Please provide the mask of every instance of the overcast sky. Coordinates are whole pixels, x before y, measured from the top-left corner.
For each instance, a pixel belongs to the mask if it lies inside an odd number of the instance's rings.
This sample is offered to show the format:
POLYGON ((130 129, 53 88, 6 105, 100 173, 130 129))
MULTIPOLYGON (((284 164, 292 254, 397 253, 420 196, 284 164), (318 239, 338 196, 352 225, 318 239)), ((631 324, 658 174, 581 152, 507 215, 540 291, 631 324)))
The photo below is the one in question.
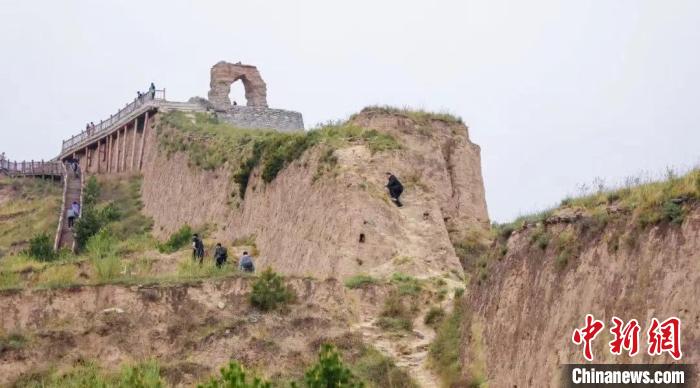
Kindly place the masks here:
MULTIPOLYGON (((210 67, 220 59, 257 65, 267 83, 270 106, 302 111, 307 127, 326 120, 343 118, 369 104, 386 104, 449 111, 462 117, 470 128, 471 139, 481 146, 489 214, 499 222, 558 203, 565 195, 576 193, 577 185, 600 177, 610 184, 641 172, 660 173, 668 166, 687 169, 700 161, 700 1, 653 0, 543 1, 327 1, 20 1, 0 0, 0 149, 12 159, 49 159, 57 154, 62 140, 83 129, 86 122, 108 117, 153 81, 167 90, 168 99, 183 100, 195 95, 207 96, 210 67)), ((243 101, 241 84, 232 93, 235 100, 243 101)))

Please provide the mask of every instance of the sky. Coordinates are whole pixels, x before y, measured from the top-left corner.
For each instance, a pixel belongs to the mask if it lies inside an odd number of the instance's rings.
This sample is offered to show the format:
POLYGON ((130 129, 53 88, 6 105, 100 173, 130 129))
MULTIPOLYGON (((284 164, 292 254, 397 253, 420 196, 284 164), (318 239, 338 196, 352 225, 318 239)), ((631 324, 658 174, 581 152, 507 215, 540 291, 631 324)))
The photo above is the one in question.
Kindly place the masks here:
MULTIPOLYGON (((499 223, 557 204, 563 197, 578 193, 580 185, 598 179, 615 186, 629 176, 660 176, 668 167, 684 170, 700 164, 700 2, 695 0, 485 1, 366 1, 338 2, 314 0, 254 1, 30 1, 0 0, 0 149, 12 160, 50 159, 58 154, 62 140, 80 131, 88 121, 98 122, 121 108, 152 81, 166 91, 168 100, 184 101, 195 95, 207 97, 210 66, 221 60, 256 65, 267 83, 270 107, 302 111, 306 126, 346 117, 368 105, 385 104, 451 112, 462 117, 469 127, 471 140, 480 145, 489 215, 499 223)), ((243 87, 236 83, 231 98, 243 101, 243 87)))

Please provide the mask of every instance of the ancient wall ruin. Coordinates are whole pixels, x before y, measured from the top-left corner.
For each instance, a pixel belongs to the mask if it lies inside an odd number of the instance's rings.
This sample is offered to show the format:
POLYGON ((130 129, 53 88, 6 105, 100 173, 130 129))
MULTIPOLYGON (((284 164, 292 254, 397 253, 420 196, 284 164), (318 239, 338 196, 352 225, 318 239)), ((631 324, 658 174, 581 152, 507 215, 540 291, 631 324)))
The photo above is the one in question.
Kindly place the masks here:
POLYGON ((208 93, 208 98, 215 110, 220 111, 228 110, 231 106, 231 102, 229 96, 231 85, 236 81, 241 80, 244 86, 247 103, 248 106, 267 107, 267 90, 266 85, 256 67, 239 63, 234 64, 222 61, 220 61, 211 68, 210 89, 208 93))
POLYGON ((208 95, 208 101, 203 99, 191 99, 191 102, 196 102, 215 112, 219 119, 241 128, 262 129, 273 129, 283 131, 304 130, 302 114, 298 112, 279 109, 269 109, 267 103, 267 87, 258 70, 255 66, 241 64, 240 62, 234 64, 220 61, 211 68, 210 89, 208 95), (247 106, 232 105, 229 95, 232 84, 239 80, 243 83, 247 102, 247 106))
POLYGON ((301 113, 297 112, 279 109, 273 109, 261 107, 243 106, 233 106, 225 112, 217 112, 216 115, 221 120, 241 128, 266 129, 274 129, 280 131, 296 131, 304 129, 303 119, 301 113))

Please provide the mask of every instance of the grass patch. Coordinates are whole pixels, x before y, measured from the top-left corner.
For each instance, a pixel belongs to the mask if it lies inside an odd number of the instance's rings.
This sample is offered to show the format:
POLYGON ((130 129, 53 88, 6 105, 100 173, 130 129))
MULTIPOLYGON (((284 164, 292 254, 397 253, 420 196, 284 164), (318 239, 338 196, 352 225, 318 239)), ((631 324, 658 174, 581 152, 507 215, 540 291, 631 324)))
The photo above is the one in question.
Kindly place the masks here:
POLYGON ((385 330, 392 331, 410 331, 413 327, 413 319, 417 310, 416 306, 408 306, 402 295, 398 291, 394 290, 389 294, 385 300, 379 317, 376 322, 377 326, 385 330))
POLYGON ((13 384, 18 387, 62 388, 66 387, 129 388, 133 387, 144 388, 160 388, 165 386, 165 382, 160 378, 160 368, 158 363, 154 361, 148 361, 136 364, 124 364, 118 372, 106 371, 99 367, 95 362, 82 362, 68 371, 60 373, 55 371, 28 377, 13 384))
POLYGON ((11 333, 9 334, 0 336, 0 354, 6 351, 18 350, 24 348, 28 341, 24 336, 18 333, 11 333))
POLYGON ((422 284, 419 280, 414 277, 405 274, 399 273, 394 273, 391 278, 391 282, 396 285, 399 295, 417 295, 422 289, 422 284))
POLYGON ((193 231, 190 226, 184 225, 177 231, 172 234, 166 242, 158 245, 158 250, 162 253, 171 253, 177 251, 186 246, 192 241, 193 231))
POLYGON ((434 340, 429 349, 429 354, 431 365, 439 374, 442 379, 444 386, 461 386, 457 384, 462 380, 461 354, 465 336, 463 324, 466 317, 466 313, 462 304, 456 300, 454 306, 453 312, 443 320, 438 329, 434 340))
POLYGON ((371 383, 373 387, 400 388, 417 388, 418 386, 405 371, 397 367, 391 358, 385 356, 371 346, 363 346, 361 354, 357 360, 353 364, 353 370, 361 380, 371 383))
POLYGON ((44 234, 52 237, 56 231, 60 210, 62 191, 62 187, 60 183, 49 180, 16 178, 0 177, 0 195, 9 199, 0 203, 0 218, 2 225, 0 229, 0 258, 11 253, 16 253, 28 247, 30 238, 44 234))
POLYGON ((39 275, 36 286, 40 288, 57 288, 68 287, 76 284, 77 270, 73 265, 52 265, 45 268, 39 275))
POLYGON ((369 275, 363 274, 359 274, 351 277, 345 280, 345 286, 351 289, 363 288, 369 285, 377 284, 378 280, 374 278, 369 275))
POLYGON ((434 327, 438 325, 443 320, 445 316, 445 312, 443 308, 436 306, 432 306, 426 314, 424 319, 424 323, 429 326, 434 327))

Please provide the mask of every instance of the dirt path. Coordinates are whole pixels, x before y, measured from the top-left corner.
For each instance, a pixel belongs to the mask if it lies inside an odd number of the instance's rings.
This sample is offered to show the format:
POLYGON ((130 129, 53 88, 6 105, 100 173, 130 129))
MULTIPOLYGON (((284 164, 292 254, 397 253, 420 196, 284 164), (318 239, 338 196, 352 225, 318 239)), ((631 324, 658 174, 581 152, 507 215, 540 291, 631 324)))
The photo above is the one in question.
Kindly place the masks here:
MULTIPOLYGON (((413 328, 412 332, 399 333, 384 331, 375 325, 376 315, 366 312, 360 312, 360 322, 356 324, 355 329, 361 333, 364 342, 373 346, 383 354, 391 358, 399 367, 403 369, 423 388, 440 388, 440 378, 428 365, 428 355, 430 346, 436 335, 435 330, 424 324, 425 311, 421 311, 413 322, 413 328)), ((448 314, 452 311, 454 292, 449 292, 447 297, 439 304, 448 314)), ((450 289, 461 287, 460 283, 450 280, 446 280, 450 289)))

